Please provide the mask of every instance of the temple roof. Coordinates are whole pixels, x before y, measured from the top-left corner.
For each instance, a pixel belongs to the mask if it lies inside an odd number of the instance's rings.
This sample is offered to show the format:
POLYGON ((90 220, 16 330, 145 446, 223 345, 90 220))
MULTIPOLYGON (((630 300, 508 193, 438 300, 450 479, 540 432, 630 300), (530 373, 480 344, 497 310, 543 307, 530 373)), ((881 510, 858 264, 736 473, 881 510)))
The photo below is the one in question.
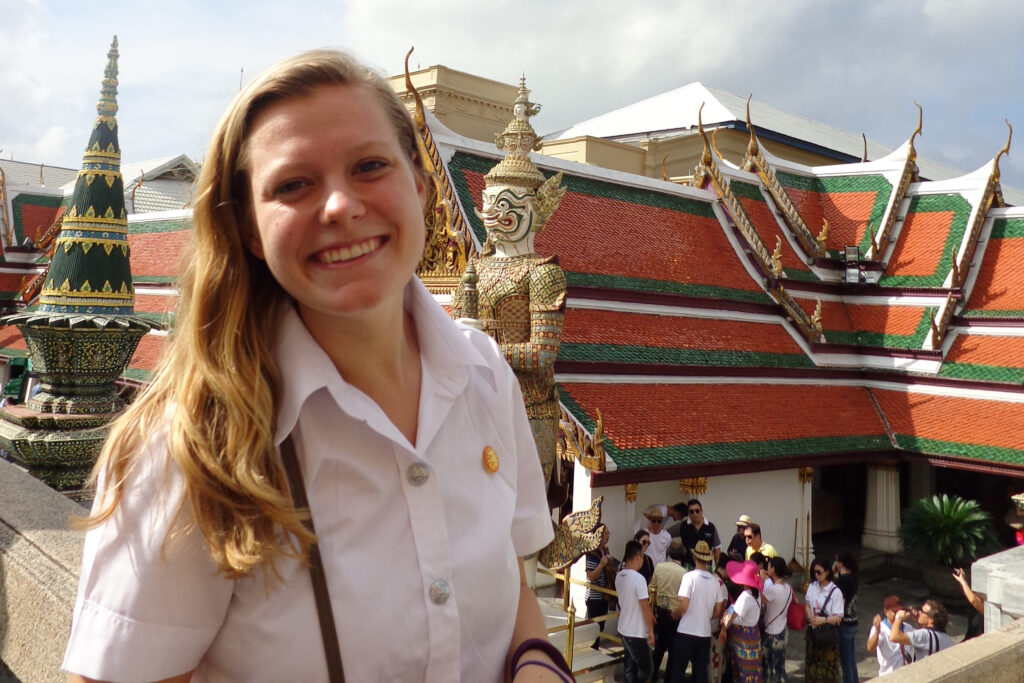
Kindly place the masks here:
MULTIPOLYGON (((877 161, 810 167, 778 159, 766 150, 744 171, 708 148, 692 188, 539 155, 531 157, 546 176, 561 171, 568 192, 536 242, 537 253, 558 255, 568 283, 567 311, 556 369, 564 412, 588 434, 603 436, 608 469, 594 473, 596 485, 903 456, 935 460, 966 469, 998 468, 1024 477, 1024 443, 1006 430, 957 429, 958 423, 986 423, 994 412, 1016 426, 1024 414, 1024 295, 1014 242, 1024 254, 1024 210, 999 206, 998 178, 990 166, 943 181, 921 181, 912 138, 877 161), (846 262, 846 246, 859 246, 854 262, 846 262)), ((456 136, 427 116, 458 217, 467 227, 471 248, 481 245, 485 233, 472 209, 479 206, 484 174, 500 154, 491 146, 456 136)), ((758 134, 766 127, 751 107, 758 134)))
POLYGON ((59 188, 74 181, 78 173, 77 169, 66 168, 37 163, 33 163, 11 160, 0 159, 0 167, 5 175, 5 180, 8 185, 14 185, 55 188, 59 188), (40 185, 40 170, 42 174, 43 183, 40 185))
MULTIPOLYGON (((696 81, 584 121, 545 136, 549 140, 559 140, 582 136, 592 136, 624 142, 635 142, 647 136, 667 137, 696 133, 698 109, 705 103, 703 121, 707 127, 728 126, 746 130, 745 121, 746 98, 696 81)), ((752 119, 765 140, 779 139, 843 161, 854 161, 862 158, 865 143, 862 136, 760 103, 755 100, 750 105, 752 119)), ((940 179, 959 175, 958 170, 923 158, 920 163, 924 175, 929 178, 940 179)), ((867 139, 868 159, 881 158, 892 152, 895 148, 867 139)))

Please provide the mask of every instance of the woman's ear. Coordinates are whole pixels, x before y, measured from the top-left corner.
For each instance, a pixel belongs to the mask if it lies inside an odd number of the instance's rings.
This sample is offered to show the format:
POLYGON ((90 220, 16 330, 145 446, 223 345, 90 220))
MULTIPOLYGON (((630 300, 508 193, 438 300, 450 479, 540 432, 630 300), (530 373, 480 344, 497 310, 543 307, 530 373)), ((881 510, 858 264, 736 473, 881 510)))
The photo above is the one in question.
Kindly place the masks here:
POLYGON ((250 234, 249 239, 249 244, 248 246, 251 253, 257 258, 266 261, 261 239, 257 230, 253 230, 250 234))

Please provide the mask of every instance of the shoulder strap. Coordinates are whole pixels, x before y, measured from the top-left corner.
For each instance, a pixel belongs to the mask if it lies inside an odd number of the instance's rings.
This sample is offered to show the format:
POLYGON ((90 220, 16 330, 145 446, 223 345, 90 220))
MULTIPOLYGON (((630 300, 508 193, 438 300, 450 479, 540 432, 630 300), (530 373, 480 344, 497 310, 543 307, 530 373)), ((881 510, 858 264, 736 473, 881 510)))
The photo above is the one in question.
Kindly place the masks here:
POLYGON ((829 592, 824 603, 819 611, 819 616, 828 616, 825 611, 825 609, 828 605, 830 601, 832 596, 836 589, 834 584, 833 587, 829 592))
MULTIPOLYGON (((344 683, 345 679, 341 659, 340 648, 321 556, 318 545, 315 541, 309 548, 309 568, 327 664, 330 683, 344 683)), ((296 509, 309 508, 306 492, 295 451, 292 435, 289 435, 281 445, 281 458, 296 509)), ((310 515, 304 524, 314 536, 316 534, 310 509, 310 515)))
POLYGON ((766 625, 766 627, 771 625, 775 623, 778 619, 787 614, 789 605, 792 601, 793 597, 793 589, 790 585, 790 593, 787 602, 786 606, 766 625))

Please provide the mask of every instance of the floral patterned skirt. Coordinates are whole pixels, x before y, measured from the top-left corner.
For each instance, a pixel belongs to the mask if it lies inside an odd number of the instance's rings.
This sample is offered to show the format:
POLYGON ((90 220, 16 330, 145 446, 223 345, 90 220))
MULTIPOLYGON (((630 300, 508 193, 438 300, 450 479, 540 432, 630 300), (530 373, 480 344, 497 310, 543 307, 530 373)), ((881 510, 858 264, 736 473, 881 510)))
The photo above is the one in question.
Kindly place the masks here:
POLYGON ((729 630, 729 647, 733 670, 733 682, 738 683, 763 683, 762 671, 760 630, 758 626, 741 626, 733 624, 729 630))
POLYGON ((806 641, 806 670, 805 679, 806 683, 838 683, 840 679, 840 673, 838 647, 838 642, 827 645, 818 645, 814 643, 810 635, 809 627, 805 633, 806 641))

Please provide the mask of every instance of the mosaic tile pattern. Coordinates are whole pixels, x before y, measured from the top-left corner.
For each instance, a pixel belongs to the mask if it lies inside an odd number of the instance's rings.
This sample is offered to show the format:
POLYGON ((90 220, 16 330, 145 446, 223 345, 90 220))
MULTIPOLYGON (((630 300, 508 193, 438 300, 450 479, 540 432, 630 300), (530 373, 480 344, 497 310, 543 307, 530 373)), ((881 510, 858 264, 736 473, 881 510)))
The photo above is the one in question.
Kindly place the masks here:
MULTIPOLYGON (((738 258, 722 258, 723 254, 735 254, 709 203, 648 190, 642 190, 566 175, 563 180, 568 189, 550 223, 536 236, 536 251, 545 255, 558 254, 569 285, 604 287, 768 303, 770 299, 749 275, 738 258), (623 249, 629 249, 629 258, 623 258, 623 249)), ((449 163, 454 185, 467 212, 478 206, 484 185, 483 176, 494 160, 457 152, 449 163)), ((474 214, 467 217, 477 237, 483 236, 483 228, 474 214)))
POLYGON ((874 394, 902 448, 930 454, 957 456, 1019 464, 1024 464, 1024 446, 1020 437, 1024 432, 1024 404, 968 398, 941 396, 892 391, 874 390, 874 394))
POLYGON ((572 383, 559 385, 563 402, 588 429, 593 428, 597 408, 601 408, 605 429, 605 447, 620 469, 628 468, 739 461, 891 448, 891 444, 865 388, 746 384, 608 385, 572 383))
POLYGON ((814 282, 819 280, 811 271, 799 254, 791 247, 775 217, 757 186, 733 179, 730 185, 743 210, 769 252, 774 252, 777 241, 781 239, 781 258, 784 276, 789 279, 814 282))
POLYGON ((982 381, 1005 382, 1016 384, 1024 383, 1024 337, 969 335, 957 335, 941 367, 940 376, 982 381))
POLYGON ((879 231, 886 206, 893 192, 893 185, 883 175, 865 175, 830 177, 823 178, 800 175, 784 171, 777 171, 776 176, 812 234, 818 235, 823 225, 823 218, 828 220, 831 229, 825 245, 829 251, 839 252, 847 245, 859 245, 863 254, 869 249, 871 236, 879 231))
POLYGON ((910 200, 907 216, 885 272, 879 282, 880 286, 903 287, 941 287, 951 270, 953 262, 953 252, 960 247, 972 208, 969 202, 958 194, 917 195, 910 200))
POLYGON ((780 324, 765 324, 748 322, 693 318, 570 308, 566 314, 559 360, 610 363, 638 363, 672 365, 752 367, 815 367, 799 346, 780 324))
POLYGON ((995 317, 1024 318, 1024 270, 1021 266, 1024 261, 1024 218, 996 219, 993 223, 992 231, 987 244, 982 262, 963 315, 982 318, 995 317))

